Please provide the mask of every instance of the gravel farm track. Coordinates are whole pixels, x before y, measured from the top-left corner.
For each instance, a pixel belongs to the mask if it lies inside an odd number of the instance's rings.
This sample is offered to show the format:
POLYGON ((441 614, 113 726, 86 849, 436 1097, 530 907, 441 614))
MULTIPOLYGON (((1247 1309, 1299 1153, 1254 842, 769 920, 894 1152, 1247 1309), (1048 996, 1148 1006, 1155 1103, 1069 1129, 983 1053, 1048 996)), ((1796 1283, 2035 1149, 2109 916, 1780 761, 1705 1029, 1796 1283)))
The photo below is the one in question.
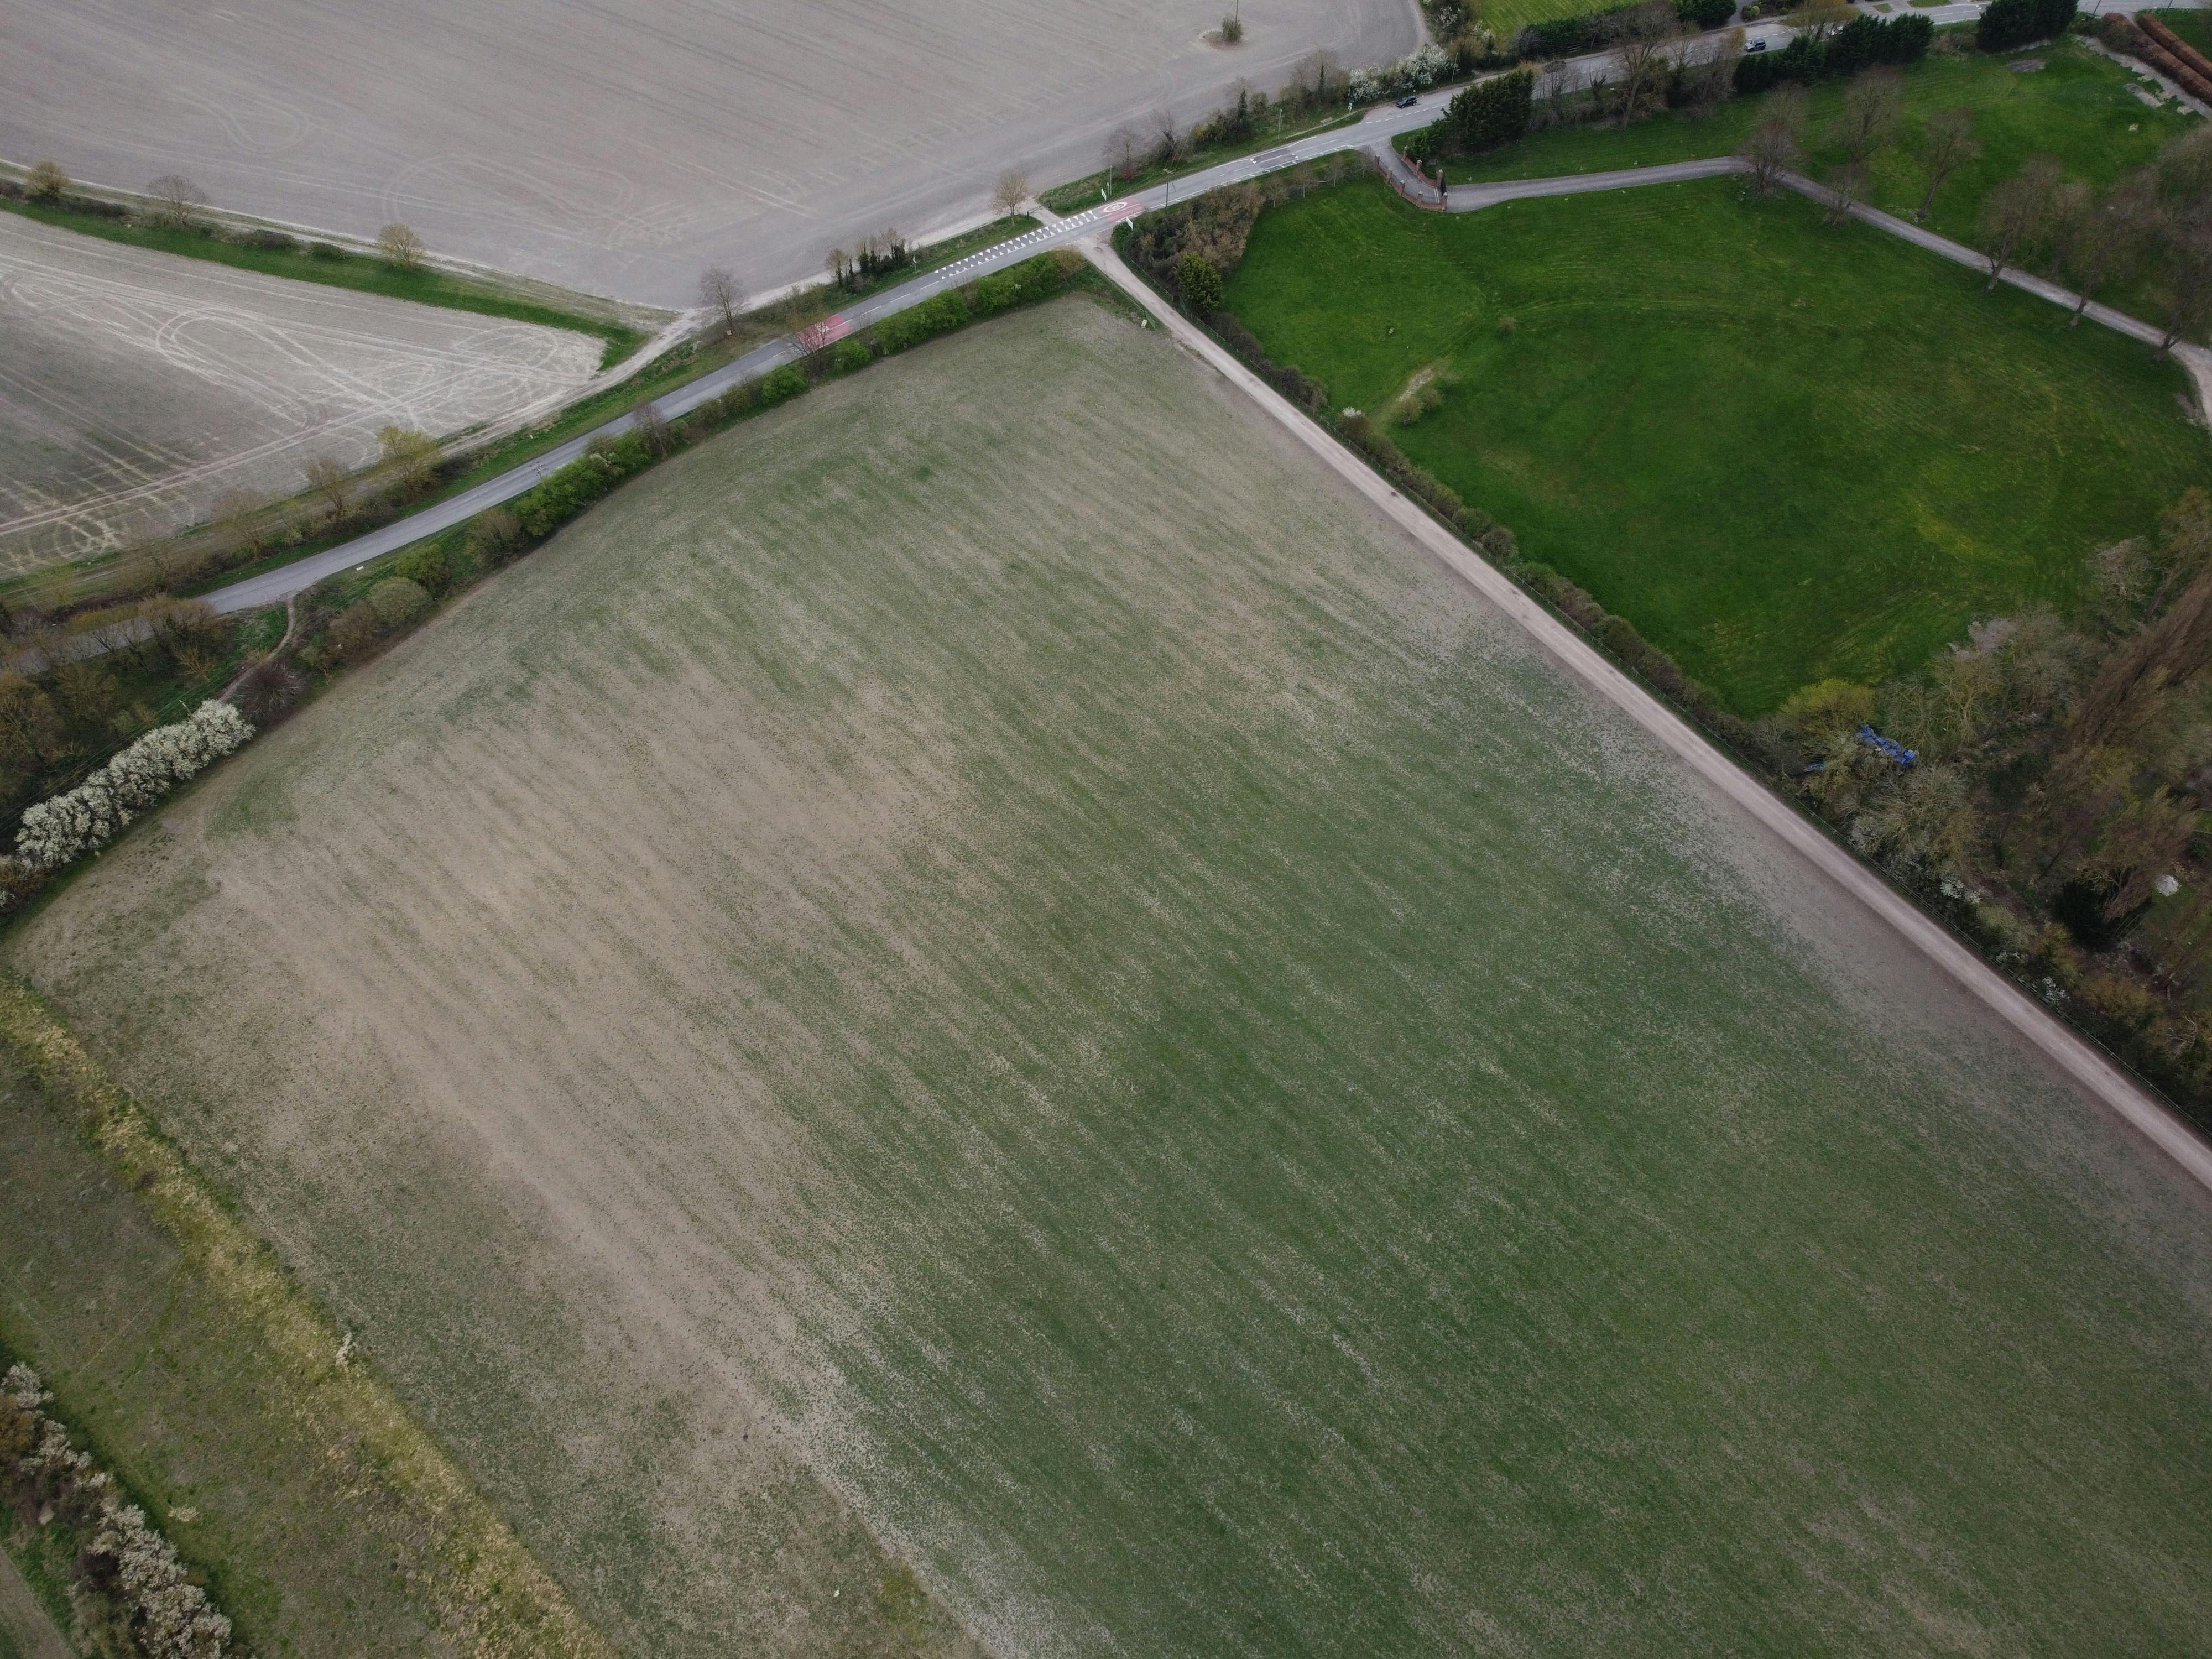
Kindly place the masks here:
POLYGON ((0 571, 11 572, 99 552, 132 534, 204 516, 210 503, 228 489, 288 495, 301 489, 303 462, 321 453, 354 468, 374 459, 376 429, 390 423, 441 434, 559 401, 593 377, 603 343, 585 334, 273 277, 78 234, 12 214, 0 216, 0 571))
POLYGON ((787 0, 562 0, 457 6, 434 0, 356 5, 336 0, 234 0, 186 9, 157 0, 89 0, 19 9, 0 23, 0 157, 55 156, 73 176, 131 190, 172 170, 193 177, 223 207, 356 234, 404 219, 441 252, 575 289, 663 305, 690 305, 702 266, 728 264, 757 292, 817 274, 828 247, 893 223, 917 235, 981 212, 1000 170, 1020 167, 1042 183, 1096 169, 1111 130, 1164 107, 1184 119, 1213 106, 1238 76, 1271 92, 1316 46, 1353 65, 1401 55, 1420 38, 1414 0, 1272 0, 1249 17, 1246 42, 1226 51, 1201 40, 1220 20, 1221 0, 1099 0, 1039 9, 987 0, 854 0, 793 7, 787 0))

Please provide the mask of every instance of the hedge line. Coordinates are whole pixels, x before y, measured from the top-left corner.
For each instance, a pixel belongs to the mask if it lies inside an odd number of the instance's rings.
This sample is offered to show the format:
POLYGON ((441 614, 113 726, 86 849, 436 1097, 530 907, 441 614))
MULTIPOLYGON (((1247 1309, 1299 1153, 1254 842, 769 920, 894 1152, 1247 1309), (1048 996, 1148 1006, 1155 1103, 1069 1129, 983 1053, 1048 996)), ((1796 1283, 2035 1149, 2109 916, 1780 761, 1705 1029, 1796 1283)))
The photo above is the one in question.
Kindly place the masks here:
POLYGON ((1926 16, 1902 16, 1886 20, 1860 15, 1824 41, 1800 34, 1780 52, 1745 56, 1737 63, 1734 89, 1743 95, 1761 93, 1786 80, 1806 83, 1852 75, 1874 64, 1909 64, 1924 57, 1933 39, 1934 25, 1926 16))
POLYGON ((742 383, 684 417, 659 449, 637 430, 593 445, 584 456, 556 471, 515 501, 511 508, 529 538, 541 541, 629 478, 651 467, 670 447, 694 441, 752 412, 789 400, 823 379, 862 368, 878 356, 902 351, 979 319, 1063 292, 1084 263, 1078 254, 1055 251, 1042 254, 887 317, 862 334, 853 336, 797 363, 782 365, 757 382, 742 383))

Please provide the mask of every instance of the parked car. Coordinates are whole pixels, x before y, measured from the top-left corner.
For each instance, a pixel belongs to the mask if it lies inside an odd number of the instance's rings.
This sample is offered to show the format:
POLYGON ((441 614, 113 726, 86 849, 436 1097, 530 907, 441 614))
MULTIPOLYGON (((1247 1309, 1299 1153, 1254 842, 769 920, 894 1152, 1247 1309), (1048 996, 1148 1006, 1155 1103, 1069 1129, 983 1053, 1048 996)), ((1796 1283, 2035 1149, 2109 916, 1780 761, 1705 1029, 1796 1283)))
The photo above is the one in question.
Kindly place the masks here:
POLYGON ((1396 100, 1396 106, 1400 108, 1407 108, 1417 106, 1419 100, 1418 94, 1409 94, 1396 100))
POLYGON ((1744 48, 1747 54, 1762 52, 1768 49, 1768 42, 1763 39, 1748 42, 1744 48))

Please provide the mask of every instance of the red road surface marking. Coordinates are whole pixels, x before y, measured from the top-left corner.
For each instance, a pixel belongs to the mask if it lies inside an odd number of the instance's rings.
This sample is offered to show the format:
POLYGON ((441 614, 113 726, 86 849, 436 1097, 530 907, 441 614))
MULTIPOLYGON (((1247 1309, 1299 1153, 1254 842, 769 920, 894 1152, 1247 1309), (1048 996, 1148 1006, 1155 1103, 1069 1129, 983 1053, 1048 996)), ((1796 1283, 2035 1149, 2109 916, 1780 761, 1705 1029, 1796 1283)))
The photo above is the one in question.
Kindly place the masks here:
POLYGON ((805 350, 811 352, 820 349, 849 335, 853 331, 851 322, 842 313, 836 313, 799 332, 795 337, 805 350))

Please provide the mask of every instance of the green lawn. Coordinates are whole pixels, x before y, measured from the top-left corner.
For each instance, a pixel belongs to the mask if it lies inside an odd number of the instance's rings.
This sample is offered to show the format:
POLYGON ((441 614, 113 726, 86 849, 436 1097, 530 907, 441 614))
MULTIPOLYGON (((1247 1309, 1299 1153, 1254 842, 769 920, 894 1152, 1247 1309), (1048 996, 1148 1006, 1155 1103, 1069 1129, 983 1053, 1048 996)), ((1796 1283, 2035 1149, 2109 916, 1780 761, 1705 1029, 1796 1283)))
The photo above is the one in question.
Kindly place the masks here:
POLYGON ((197 229, 177 229, 0 198, 0 208, 53 226, 133 246, 266 274, 595 335, 605 343, 601 368, 622 362, 649 337, 643 331, 603 318, 585 315, 522 297, 494 285, 428 267, 405 271, 379 258, 350 252, 320 258, 300 248, 265 248, 236 244, 197 229))
POLYGON ((1409 455, 1516 531, 1524 551, 1577 579, 1746 716, 1771 710, 1800 684, 1832 674, 1871 681, 1919 664, 1978 615, 2075 599, 2088 550, 2148 528, 2160 507, 2206 473, 2206 442, 2178 404, 2184 374, 2139 345, 2008 289, 1984 296, 1978 276, 1864 227, 1830 228, 1802 198, 1747 200, 1735 179, 1516 204, 1450 218, 1413 210, 1378 184, 1350 185, 1269 211, 1257 224, 1227 301, 1276 356, 1322 378, 1335 403, 1379 410, 1422 366, 1447 360, 1458 378, 1438 411, 1397 434, 1409 455))
POLYGON ((1482 22, 1493 32, 1500 47, 1510 50, 1519 30, 1528 25, 1562 18, 1586 15, 1607 9, 1611 0, 1495 0, 1479 8, 1482 22))
MULTIPOLYGON (((1970 244, 1978 240, 1981 204, 1990 188, 2039 151, 2057 155, 2071 174, 2101 185, 2154 155, 2196 120, 2175 109, 2150 110, 2127 90, 2131 78, 2120 66, 2074 42, 2038 51, 2046 67, 2033 74, 2014 74, 2004 66, 2012 58, 1975 55, 1931 57, 1905 72, 1907 116, 1900 142, 1876 161, 1874 205, 1910 215, 1925 193, 1926 176, 1919 161, 1922 124, 1936 110, 1963 106, 1973 109, 1984 158, 1954 174, 1937 194, 1928 222, 1932 228, 1970 244)), ((1757 100, 1735 98, 1705 121, 1667 113, 1631 126, 1571 126, 1540 132, 1488 155, 1449 164, 1452 182, 1531 178, 1607 170, 1732 153, 1742 143, 1759 107, 1757 100)), ((1846 82, 1832 81, 1813 89, 1808 161, 1816 173, 1844 159, 1830 137, 1841 112, 1846 82)))

